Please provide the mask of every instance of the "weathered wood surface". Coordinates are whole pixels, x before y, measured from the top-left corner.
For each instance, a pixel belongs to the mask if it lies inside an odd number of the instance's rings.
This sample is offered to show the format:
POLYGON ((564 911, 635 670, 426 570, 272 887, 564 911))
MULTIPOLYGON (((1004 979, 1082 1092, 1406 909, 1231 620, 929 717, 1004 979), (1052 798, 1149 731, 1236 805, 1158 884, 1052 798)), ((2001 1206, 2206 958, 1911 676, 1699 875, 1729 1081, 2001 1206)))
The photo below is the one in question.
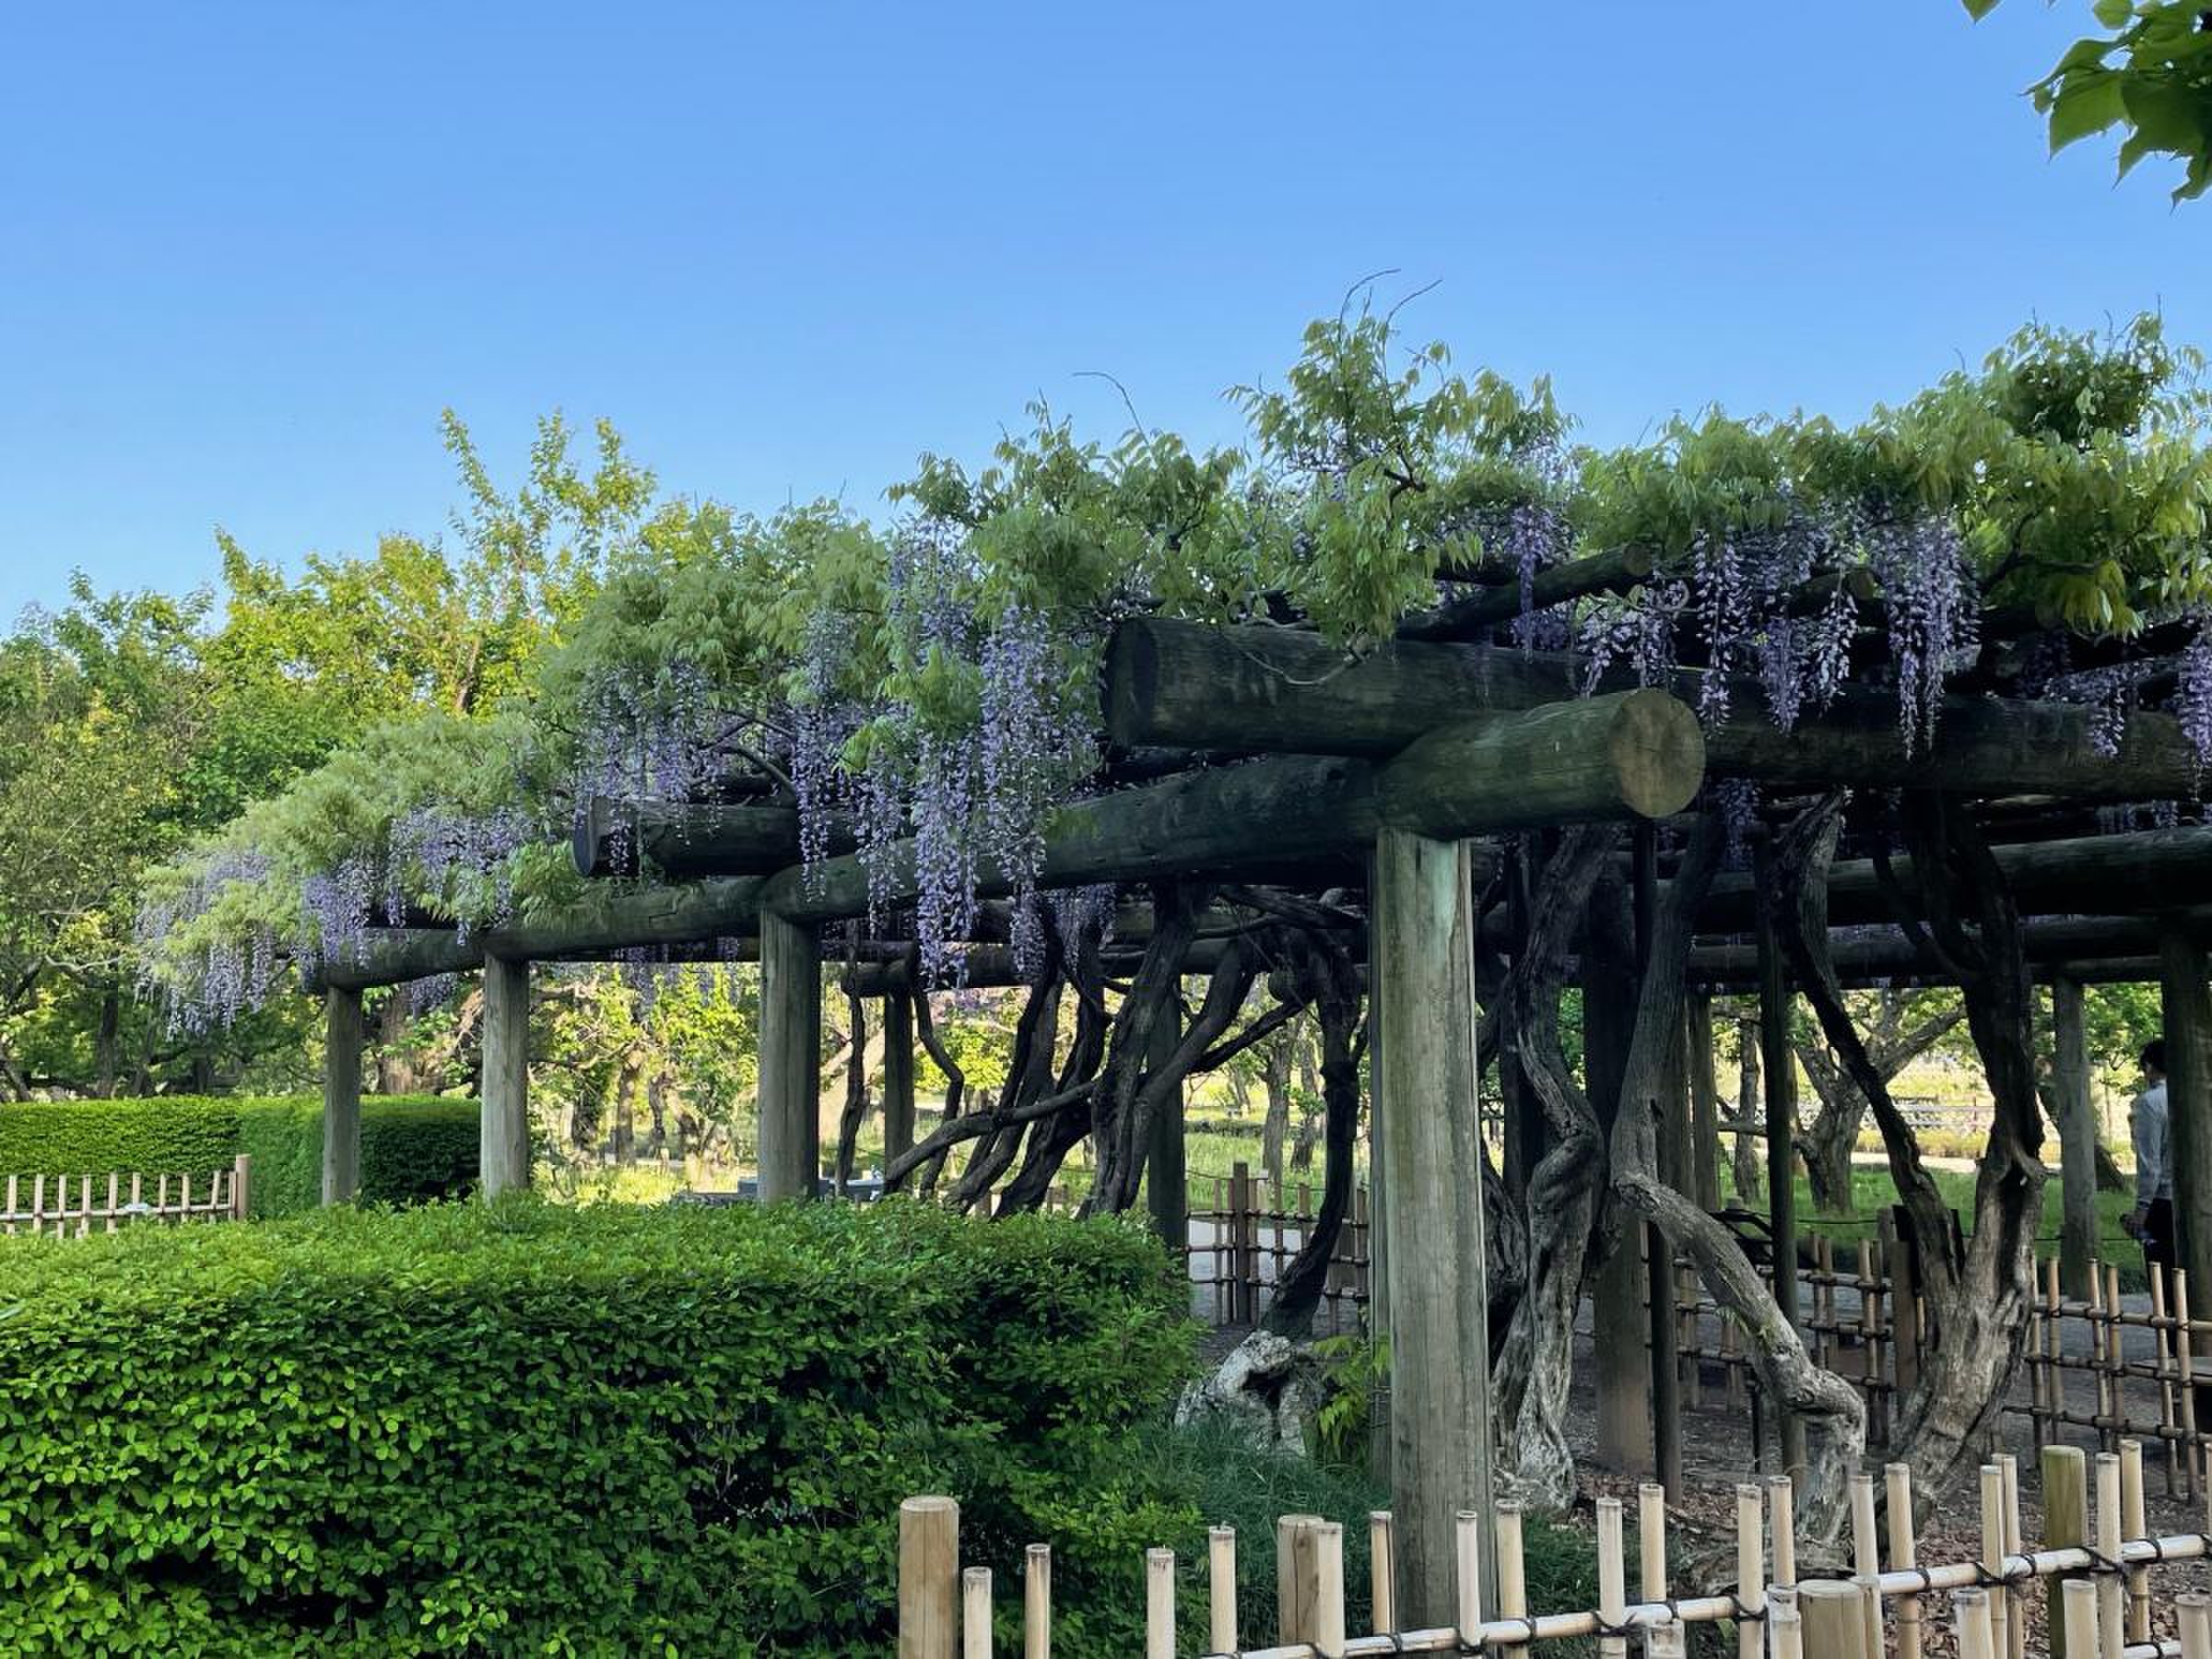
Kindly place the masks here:
POLYGON ((901 990, 888 994, 884 999, 884 1055, 883 1071, 884 1158, 886 1166, 911 1148, 915 1136, 915 1039, 912 992, 901 990))
MULTIPOLYGON (((1438 838, 1458 839, 1540 823, 1629 817, 1652 806, 1669 813, 1688 803, 1703 779, 1701 747, 1687 712, 1653 693, 1574 702, 1467 721, 1385 767, 1347 757, 1281 758, 1199 773, 1065 806, 1048 827, 1038 886, 1051 888, 1230 870, 1360 849, 1388 822, 1438 838)), ((868 865, 855 853, 779 874, 764 888, 760 902, 795 919, 825 921, 866 913, 869 889, 868 865)), ((891 875, 881 893, 893 904, 910 900, 915 890, 912 848, 893 847, 881 855, 891 875)), ((1003 894, 1014 886, 1005 872, 980 871, 979 890, 1003 894)))
MULTIPOLYGON (((2164 912, 2178 907, 2212 905, 2212 829, 2190 828, 1997 845, 1992 851, 2023 915, 2112 915, 2164 912)), ((1839 862, 1829 873, 1829 918, 1834 925, 1890 922, 1894 914, 1871 861, 1839 862)), ((1701 932, 1746 931, 1755 925, 1755 898, 1748 875, 1723 873, 1699 918, 1701 932)), ((1902 855, 1892 861, 1893 875, 1908 896, 1918 892, 1912 859, 1902 855)))
MULTIPOLYGON (((701 875, 767 875, 801 861, 798 813, 794 807, 759 804, 688 805, 655 802, 629 805, 602 796, 594 798, 579 817, 571 842, 577 871, 587 877, 628 875, 649 866, 672 878, 701 875)), ((848 831, 832 837, 833 851, 850 851, 853 841, 848 831)))
POLYGON ((2212 1283, 2212 991, 2206 981, 2211 969, 2204 945, 2188 931, 2170 928, 2160 949, 2163 1026, 2167 1048, 2170 1151, 2172 1167, 2178 1265, 2188 1272, 2192 1286, 2212 1283))
POLYGON ((530 967, 528 960, 494 956, 484 962, 479 1145, 481 1191, 486 1198, 528 1186, 531 1178, 527 1089, 530 967))
MULTIPOLYGON (((1765 1081, 1765 1121, 1771 1232, 1775 1267, 1772 1276, 1773 1298, 1785 1324, 1794 1324, 1798 1314, 1797 1236, 1794 1198, 1797 1075, 1791 1031, 1792 991, 1783 945, 1779 933, 1783 921, 1771 903, 1761 906, 1754 954, 1758 978, 1761 1069, 1765 1081)), ((1775 1425, 1784 1472, 1801 1478, 1807 1465, 1805 1424, 1786 1408, 1776 1409, 1775 1425)), ((1768 849, 1761 844, 1759 878, 1763 888, 1769 885, 1768 849)))
POLYGON ((757 934, 762 880, 756 877, 726 877, 615 893, 596 894, 570 911, 471 934, 465 943, 453 933, 371 929, 360 950, 347 960, 324 962, 305 976, 311 989, 382 985, 479 968, 489 956, 526 961, 600 958, 622 949, 688 944, 757 934))
POLYGON ((2052 982, 2053 1048, 2050 1087, 2052 1112, 2059 1130, 2063 1203, 2060 1259, 2062 1285, 2068 1298, 2088 1299, 2100 1240, 2095 1163, 2097 1134, 2085 1024, 2083 985, 2077 981, 2062 975, 2052 982))
MULTIPOLYGON (((1148 1122, 1146 1179, 1147 1209, 1155 1230, 1171 1250, 1182 1250, 1189 1241, 1184 1091, 1179 1084, 1171 1098, 1161 1100, 1148 1122)), ((1149 1035, 1147 1067, 1171 1065, 1176 1054, 1182 1036, 1179 1010, 1172 1001, 1156 1018, 1149 1035)))
POLYGON ((1640 690, 1555 704, 1508 719, 1458 721, 1435 728, 1404 750, 1380 772, 1378 796, 1382 818, 1397 827, 1442 839, 1605 818, 1670 817, 1690 805, 1704 775, 1704 743, 1690 708, 1662 692, 1640 690), (1476 782, 1494 797, 1477 806, 1469 790, 1476 782))
POLYGON ((817 927, 771 912, 761 915, 762 974, 759 1044, 758 1126, 759 1194, 763 1202, 815 1196, 819 1171, 819 1104, 821 1061, 821 961, 817 927))
MULTIPOLYGON (((1535 609, 1594 594, 1627 590, 1650 576, 1654 559, 1649 547, 1631 547, 1594 554, 1546 567, 1534 575, 1528 597, 1535 609)), ((1518 617, 1525 606, 1516 571, 1507 569, 1499 580, 1475 592, 1462 594, 1401 625, 1398 636, 1408 641, 1461 640, 1518 617)))
POLYGON ((359 1196, 360 1184, 361 1070, 364 1047, 364 1020, 361 991, 334 987, 324 992, 325 1016, 322 1185, 322 1203, 326 1206, 349 1203, 359 1196))
POLYGON ((1463 847, 1387 830, 1378 839, 1375 856, 1376 1003, 1388 1032, 1388 1063, 1376 1074, 1374 1122, 1382 1164, 1388 1173, 1391 1247, 1383 1257, 1392 1341, 1390 1420, 1399 1618, 1411 1627, 1434 1626, 1455 1617, 1455 1516, 1464 1509, 1488 1519, 1492 1511, 1489 1380, 1473 977, 1472 900, 1463 847))
MULTIPOLYGON (((1107 730, 1117 744, 1379 756, 1395 753, 1451 717, 1541 707, 1575 695, 1582 666, 1571 657, 1506 648, 1398 641, 1355 660, 1312 633, 1140 618, 1121 625, 1109 647, 1104 703, 1107 730)), ((1924 787, 1976 795, 2060 794, 2116 801, 2193 796, 2200 768, 2176 721, 2163 714, 2135 713, 2118 756, 2100 757, 2090 740, 2091 711, 2077 706, 1957 696, 1945 700, 1934 742, 1908 753, 1892 696, 1848 688, 1826 712, 1784 732, 1774 724, 1756 680, 1735 679, 1730 687, 1730 714, 1706 732, 1707 764, 1714 776, 1740 776, 1786 787, 1924 787)), ((1686 669, 1666 688, 1695 706, 1704 675, 1686 669)))

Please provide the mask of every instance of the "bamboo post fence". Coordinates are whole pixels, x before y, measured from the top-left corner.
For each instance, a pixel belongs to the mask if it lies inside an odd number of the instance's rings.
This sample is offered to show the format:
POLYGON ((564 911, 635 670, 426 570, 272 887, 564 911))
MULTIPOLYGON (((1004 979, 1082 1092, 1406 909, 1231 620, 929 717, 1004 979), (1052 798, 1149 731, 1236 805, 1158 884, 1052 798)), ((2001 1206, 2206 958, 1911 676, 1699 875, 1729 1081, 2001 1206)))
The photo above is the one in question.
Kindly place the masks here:
MULTIPOLYGON (((2021 1594, 2048 1595, 2048 1651, 2063 1659, 2212 1659, 2212 1601, 2195 1593, 2172 1593, 2163 1603, 2177 1638, 2155 1639, 2159 1566, 2212 1559, 2212 1532, 2148 1535, 2141 1504, 2144 1443, 2128 1438, 2090 1463, 2077 1446, 2044 1449, 2046 1535, 2030 1550, 2020 1542, 2018 1479, 1996 1460, 1981 1469, 1982 1556, 1924 1563, 1915 1559, 1910 1471, 1893 1463, 1881 1472, 1889 1521, 1885 1538, 1876 1535, 1873 1476, 1853 1477, 1853 1570, 1800 1577, 1788 1479, 1737 1486, 1735 1576, 1726 1588, 1685 1594, 1670 1586, 1666 1493, 1654 1484, 1639 1488, 1635 1599, 1630 1600, 1622 1500, 1596 1499, 1597 1606, 1540 1613, 1528 1607, 1522 1509, 1507 1500, 1492 1511, 1496 1614, 1485 1618, 1481 1518, 1461 1513, 1456 1621, 1451 1628, 1395 1630, 1388 1594, 1378 1588, 1370 1633, 1347 1633, 1343 1524, 1312 1515, 1285 1515, 1276 1528, 1277 1594, 1268 1644, 1241 1648, 1234 1529, 1210 1529, 1203 1574, 1185 1582, 1173 1550, 1155 1547, 1144 1556, 1144 1659, 1175 1659, 1183 1616, 1205 1633, 1201 1659, 1344 1659, 1398 1653, 1526 1651, 1547 1641, 1594 1641, 1603 1659, 1682 1655, 1689 1626, 1732 1627, 1739 1659, 1916 1659, 1935 1629, 1951 1632, 1960 1659, 2004 1659, 2024 1648, 2021 1594)), ((991 1653, 992 1572, 959 1563, 958 1503, 947 1497, 911 1498, 900 1511, 900 1659, 962 1659, 991 1653)), ((1050 1659, 1050 1548, 1032 1544, 1022 1565, 1025 1659, 1050 1659)), ((1382 1584, 1390 1572, 1390 1515, 1371 1515, 1371 1551, 1382 1584)))
MULTIPOLYGON (((1192 1187, 1202 1198, 1189 1212, 1189 1222, 1206 1228, 1206 1241, 1186 1246, 1193 1284, 1203 1291, 1216 1324, 1247 1324, 1264 1316, 1273 1300, 1273 1291, 1307 1237, 1320 1205, 1320 1192, 1311 1181, 1277 1182, 1239 1161, 1228 1176, 1192 1173, 1192 1187)), ((1369 1197, 1365 1185, 1356 1186, 1330 1259, 1323 1290, 1323 1322, 1328 1329, 1350 1328, 1367 1306, 1371 1271, 1369 1197)))
POLYGON ((241 1153, 229 1168, 214 1170, 206 1175, 109 1172, 103 1179, 90 1175, 11 1175, 6 1178, 4 1204, 0 1204, 0 1235, 24 1234, 59 1238, 82 1237, 146 1223, 169 1225, 246 1219, 250 1201, 251 1157, 241 1153))

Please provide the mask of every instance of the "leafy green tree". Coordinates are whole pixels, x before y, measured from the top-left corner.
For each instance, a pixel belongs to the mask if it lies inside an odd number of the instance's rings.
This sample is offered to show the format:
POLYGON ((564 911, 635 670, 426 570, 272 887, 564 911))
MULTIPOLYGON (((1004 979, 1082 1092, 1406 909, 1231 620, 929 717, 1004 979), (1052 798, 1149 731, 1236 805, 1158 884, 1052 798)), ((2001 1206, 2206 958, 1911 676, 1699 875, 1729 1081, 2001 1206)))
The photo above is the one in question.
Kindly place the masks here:
MULTIPOLYGON (((2192 0, 2094 0, 2094 18, 2109 33, 2084 37, 2069 48, 2049 74, 2029 89, 2038 110, 2047 115, 2052 151, 2086 137, 2118 128, 2125 133, 2117 156, 2122 176, 2147 156, 2171 156, 2183 164, 2185 176, 2173 192, 2175 201, 2195 198, 2212 185, 2212 8, 2192 0)), ((1994 10, 1999 0, 1962 0, 1976 19, 1994 10)))

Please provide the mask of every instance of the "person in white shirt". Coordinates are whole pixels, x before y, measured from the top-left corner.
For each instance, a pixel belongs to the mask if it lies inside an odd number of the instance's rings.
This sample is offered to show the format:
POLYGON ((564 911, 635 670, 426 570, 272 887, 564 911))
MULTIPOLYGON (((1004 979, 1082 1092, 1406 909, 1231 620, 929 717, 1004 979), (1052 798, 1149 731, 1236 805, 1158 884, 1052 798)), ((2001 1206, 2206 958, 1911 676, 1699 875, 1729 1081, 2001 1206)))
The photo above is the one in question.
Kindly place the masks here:
POLYGON ((2171 1268, 2175 1261, 2171 1147, 2163 1041, 2155 1039, 2141 1053, 2146 1087, 2136 1099, 2131 1112, 2131 1136, 2136 1160, 2136 1208, 2126 1220, 2126 1230, 2143 1245, 2147 1265, 2171 1268))

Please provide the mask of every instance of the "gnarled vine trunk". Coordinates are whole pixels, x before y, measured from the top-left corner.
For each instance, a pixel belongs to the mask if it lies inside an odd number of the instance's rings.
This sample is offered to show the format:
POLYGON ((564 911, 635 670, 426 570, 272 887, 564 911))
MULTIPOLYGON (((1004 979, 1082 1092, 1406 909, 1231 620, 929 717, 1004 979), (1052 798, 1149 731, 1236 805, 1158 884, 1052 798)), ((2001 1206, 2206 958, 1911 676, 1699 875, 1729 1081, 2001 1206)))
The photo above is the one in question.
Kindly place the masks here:
POLYGON ((1947 1204, 1922 1161, 1916 1138, 1851 1018, 1831 966, 1824 915, 1813 891, 1824 891, 1841 805, 1832 800, 1807 809, 1782 838, 1775 865, 1793 961, 1825 1036, 1870 1103, 1913 1239, 1929 1319, 1917 1383, 1901 1404, 1894 1432, 1899 1459, 1912 1468, 1914 1490, 1933 1502, 1979 1463, 1980 1447, 2018 1368, 2033 1294, 2033 1239, 2045 1174, 2040 1160, 2041 1118, 2036 1089, 2032 991, 2018 918, 2006 880, 1969 812, 1939 796, 1915 794, 1903 798, 1901 820, 1915 871, 1916 907, 1893 878, 1885 855, 1877 864, 1898 917, 1922 954, 1960 985, 1968 1027, 1984 1067, 1994 1103, 1989 1137, 1977 1166, 1972 1234, 1961 1239, 1947 1204))

